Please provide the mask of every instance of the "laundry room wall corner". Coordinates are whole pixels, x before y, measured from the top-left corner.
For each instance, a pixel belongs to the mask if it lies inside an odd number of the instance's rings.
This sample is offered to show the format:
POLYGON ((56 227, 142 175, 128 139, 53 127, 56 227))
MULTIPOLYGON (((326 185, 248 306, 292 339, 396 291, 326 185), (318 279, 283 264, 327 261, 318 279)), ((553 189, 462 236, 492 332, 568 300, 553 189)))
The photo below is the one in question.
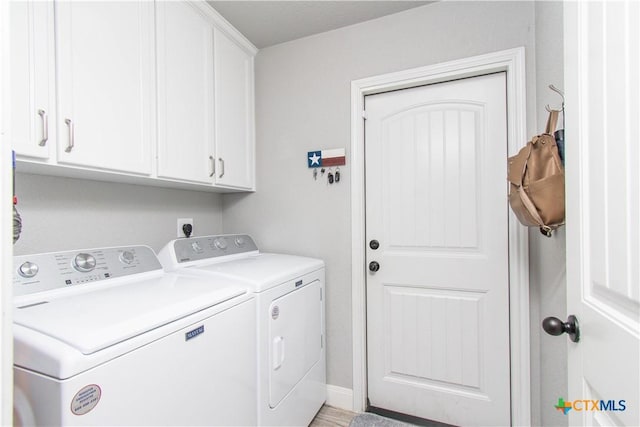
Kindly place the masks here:
MULTIPOLYGON (((553 406, 561 396, 567 397, 567 348, 565 340, 542 333, 541 320, 549 315, 566 319, 566 240, 565 227, 560 227, 551 239, 541 235, 537 229, 531 229, 529 235, 530 249, 530 294, 532 395, 532 411, 533 425, 567 426, 569 420, 563 413, 556 410, 553 406)), ((563 2, 559 1, 535 2, 535 36, 536 108, 537 134, 543 130, 547 119, 546 104, 556 109, 561 107, 561 98, 547 87, 552 84, 562 89, 564 77, 563 32, 563 2)), ((563 116, 558 127, 562 128, 563 116)))
POLYGON ((527 121, 529 134, 535 127, 535 106, 528 94, 534 90, 534 2, 494 2, 438 2, 381 18, 263 49, 256 55, 256 193, 223 195, 223 228, 225 233, 249 233, 255 238, 259 246, 267 251, 296 254, 324 259, 326 263, 327 384, 352 390, 351 212, 350 153, 351 124, 351 81, 363 78, 524 46, 527 66, 527 121), (330 184, 320 176, 315 181, 306 163, 306 152, 325 148, 346 148, 346 166, 341 169, 343 179, 337 184, 330 184))

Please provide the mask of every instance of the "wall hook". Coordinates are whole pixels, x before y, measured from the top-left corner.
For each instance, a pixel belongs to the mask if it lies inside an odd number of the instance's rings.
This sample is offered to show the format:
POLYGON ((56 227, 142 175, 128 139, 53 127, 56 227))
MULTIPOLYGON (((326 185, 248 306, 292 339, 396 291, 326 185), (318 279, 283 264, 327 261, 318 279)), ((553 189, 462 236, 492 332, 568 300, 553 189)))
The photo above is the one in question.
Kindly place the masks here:
MULTIPOLYGON (((552 84, 551 83, 548 87, 553 91, 557 93, 561 96, 562 100, 562 105, 560 110, 554 110, 556 111, 560 111, 564 112, 565 100, 563 91, 562 91, 556 87, 552 84)), ((548 112, 555 111, 550 107, 548 103, 545 108, 548 112)))

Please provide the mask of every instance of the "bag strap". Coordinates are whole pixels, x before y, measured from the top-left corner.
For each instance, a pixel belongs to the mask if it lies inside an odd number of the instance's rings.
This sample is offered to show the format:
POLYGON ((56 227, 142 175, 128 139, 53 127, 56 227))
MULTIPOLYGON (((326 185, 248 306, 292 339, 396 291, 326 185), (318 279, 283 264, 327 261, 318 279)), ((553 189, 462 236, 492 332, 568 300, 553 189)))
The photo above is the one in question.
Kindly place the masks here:
POLYGON ((523 185, 523 178, 525 174, 528 164, 528 162, 532 153, 533 149, 533 145, 530 141, 526 146, 525 148, 528 149, 527 153, 522 165, 522 169, 519 174, 517 182, 513 183, 520 189, 523 185))
MULTIPOLYGON (((540 216, 533 202, 524 189, 522 179, 527 168, 529 159, 532 152, 532 143, 527 143, 528 152, 524 162, 523 169, 519 181, 516 185, 519 196, 524 206, 533 219, 538 225, 542 233, 548 237, 552 236, 551 235, 552 228, 544 224, 544 222, 540 216)), ((557 113, 556 115, 556 121, 557 119, 557 113)))
POLYGON ((536 223, 541 227, 543 227, 544 223, 533 203, 526 192, 523 187, 519 187, 518 191, 520 198, 522 201, 524 206, 527 210, 536 223))
POLYGON ((551 110, 549 113, 548 120, 546 126, 545 133, 548 134, 553 135, 556 129, 559 113, 561 111, 555 110, 551 110))

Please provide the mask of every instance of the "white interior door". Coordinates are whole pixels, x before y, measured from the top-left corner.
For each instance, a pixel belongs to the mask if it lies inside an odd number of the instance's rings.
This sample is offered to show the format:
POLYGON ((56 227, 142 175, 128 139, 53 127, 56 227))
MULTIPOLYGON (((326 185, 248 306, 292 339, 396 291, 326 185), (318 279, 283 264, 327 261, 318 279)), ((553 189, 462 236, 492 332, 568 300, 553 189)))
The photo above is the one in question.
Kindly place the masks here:
POLYGON ((569 342, 569 388, 563 402, 571 425, 640 426, 640 308, 640 206, 640 148, 640 29, 640 3, 628 0, 616 2, 565 2, 565 72, 566 108, 567 263, 568 313, 577 316, 581 337, 578 343, 569 342), (601 402, 585 404, 584 400, 601 402))
POLYGON ((365 125, 367 263, 378 263, 379 271, 369 271, 367 281, 367 332, 368 398, 371 406, 455 425, 509 425, 510 420, 509 284, 508 277, 508 216, 506 176, 507 143, 506 120, 506 80, 504 72, 479 77, 366 96, 365 101, 367 119, 365 125))

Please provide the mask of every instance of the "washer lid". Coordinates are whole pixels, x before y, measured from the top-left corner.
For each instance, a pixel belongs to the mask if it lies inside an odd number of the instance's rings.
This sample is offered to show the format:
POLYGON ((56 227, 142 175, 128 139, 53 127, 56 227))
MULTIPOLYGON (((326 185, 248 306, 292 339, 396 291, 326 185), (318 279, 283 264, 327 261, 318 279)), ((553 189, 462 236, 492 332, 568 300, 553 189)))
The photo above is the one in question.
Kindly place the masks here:
POLYGON ((208 281, 171 274, 167 274, 158 278, 122 284, 107 288, 55 299, 45 302, 13 309, 14 323, 18 324, 66 343, 86 355, 91 354, 128 339, 246 293, 246 285, 242 287, 232 280, 208 281))
POLYGON ((256 292, 260 292, 324 267, 324 262, 319 259, 282 254, 260 253, 231 261, 209 264, 203 263, 189 268, 224 275, 231 278, 243 280, 256 292))

